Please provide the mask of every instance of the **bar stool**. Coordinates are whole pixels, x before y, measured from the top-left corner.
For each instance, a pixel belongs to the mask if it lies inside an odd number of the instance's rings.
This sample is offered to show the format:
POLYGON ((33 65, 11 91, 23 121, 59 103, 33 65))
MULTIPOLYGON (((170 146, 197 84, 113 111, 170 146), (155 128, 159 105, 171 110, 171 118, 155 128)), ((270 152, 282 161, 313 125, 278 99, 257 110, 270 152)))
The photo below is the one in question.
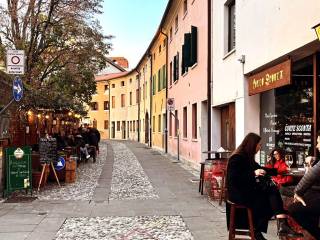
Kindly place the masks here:
POLYGON ((254 234, 254 228, 252 210, 249 208, 245 207, 245 206, 234 203, 228 200, 227 201, 230 205, 230 214, 229 233, 229 240, 244 239, 242 238, 236 238, 236 235, 247 236, 249 236, 251 240, 253 240, 255 239, 254 234), (249 227, 249 229, 236 229, 235 222, 236 213, 236 209, 246 209, 247 211, 249 227))

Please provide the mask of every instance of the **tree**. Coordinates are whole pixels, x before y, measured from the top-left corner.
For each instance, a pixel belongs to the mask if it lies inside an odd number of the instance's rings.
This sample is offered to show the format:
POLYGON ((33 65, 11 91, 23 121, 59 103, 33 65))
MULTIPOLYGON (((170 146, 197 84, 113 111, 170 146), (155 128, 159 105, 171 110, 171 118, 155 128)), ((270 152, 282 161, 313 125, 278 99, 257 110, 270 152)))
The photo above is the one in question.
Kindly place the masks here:
POLYGON ((111 45, 108 41, 111 37, 103 34, 101 27, 95 16, 101 13, 101 0, 7 0, 7 7, 0 7, 0 58, 4 56, 5 50, 10 49, 25 49, 26 61, 24 80, 25 85, 28 90, 24 102, 26 107, 37 107, 37 105, 61 107, 73 109, 75 105, 79 106, 90 102, 92 94, 96 91, 95 87, 94 74, 104 68, 106 64, 106 56, 111 45), (61 102, 56 100, 61 98, 61 102))

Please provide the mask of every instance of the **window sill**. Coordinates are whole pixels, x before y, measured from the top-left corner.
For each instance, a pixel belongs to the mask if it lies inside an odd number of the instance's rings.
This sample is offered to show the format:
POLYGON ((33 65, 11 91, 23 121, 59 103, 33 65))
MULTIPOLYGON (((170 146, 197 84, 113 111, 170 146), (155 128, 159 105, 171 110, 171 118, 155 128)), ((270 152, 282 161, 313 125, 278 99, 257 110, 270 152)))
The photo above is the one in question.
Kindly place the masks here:
POLYGON ((198 142, 198 139, 193 139, 190 141, 194 142, 198 142))
POLYGON ((231 55, 235 53, 236 51, 235 47, 234 49, 233 49, 224 55, 223 60, 224 60, 230 56, 231 55))
POLYGON ((178 82, 178 80, 174 81, 174 84, 177 84, 178 82))
POLYGON ((196 62, 195 64, 191 66, 191 69, 195 69, 193 68, 197 67, 198 63, 196 62))
POLYGON ((184 77, 188 74, 188 71, 187 71, 181 76, 184 77))
POLYGON ((187 137, 183 137, 182 140, 184 141, 188 141, 188 138, 187 137))

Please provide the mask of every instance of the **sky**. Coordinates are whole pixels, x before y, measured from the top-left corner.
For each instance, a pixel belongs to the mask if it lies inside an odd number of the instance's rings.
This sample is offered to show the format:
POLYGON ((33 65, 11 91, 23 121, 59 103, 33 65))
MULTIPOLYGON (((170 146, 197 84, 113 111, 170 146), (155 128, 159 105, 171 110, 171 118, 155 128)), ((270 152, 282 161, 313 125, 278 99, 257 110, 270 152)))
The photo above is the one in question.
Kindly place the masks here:
POLYGON ((108 35, 112 35, 115 37, 110 41, 113 45, 113 49, 108 56, 122 56, 129 60, 129 68, 131 69, 135 67, 147 49, 159 25, 166 7, 168 0, 104 0, 103 9, 104 13, 99 18, 105 34, 108 35))

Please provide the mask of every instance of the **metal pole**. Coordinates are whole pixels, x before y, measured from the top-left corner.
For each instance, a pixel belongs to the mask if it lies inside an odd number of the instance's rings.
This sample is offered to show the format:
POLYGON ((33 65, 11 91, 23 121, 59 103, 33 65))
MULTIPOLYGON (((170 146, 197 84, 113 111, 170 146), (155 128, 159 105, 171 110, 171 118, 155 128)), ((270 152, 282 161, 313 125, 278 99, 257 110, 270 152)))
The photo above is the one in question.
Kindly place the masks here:
POLYGON ((10 102, 2 109, 1 108, 0 115, 4 112, 5 112, 6 109, 14 102, 14 98, 12 98, 10 102))

